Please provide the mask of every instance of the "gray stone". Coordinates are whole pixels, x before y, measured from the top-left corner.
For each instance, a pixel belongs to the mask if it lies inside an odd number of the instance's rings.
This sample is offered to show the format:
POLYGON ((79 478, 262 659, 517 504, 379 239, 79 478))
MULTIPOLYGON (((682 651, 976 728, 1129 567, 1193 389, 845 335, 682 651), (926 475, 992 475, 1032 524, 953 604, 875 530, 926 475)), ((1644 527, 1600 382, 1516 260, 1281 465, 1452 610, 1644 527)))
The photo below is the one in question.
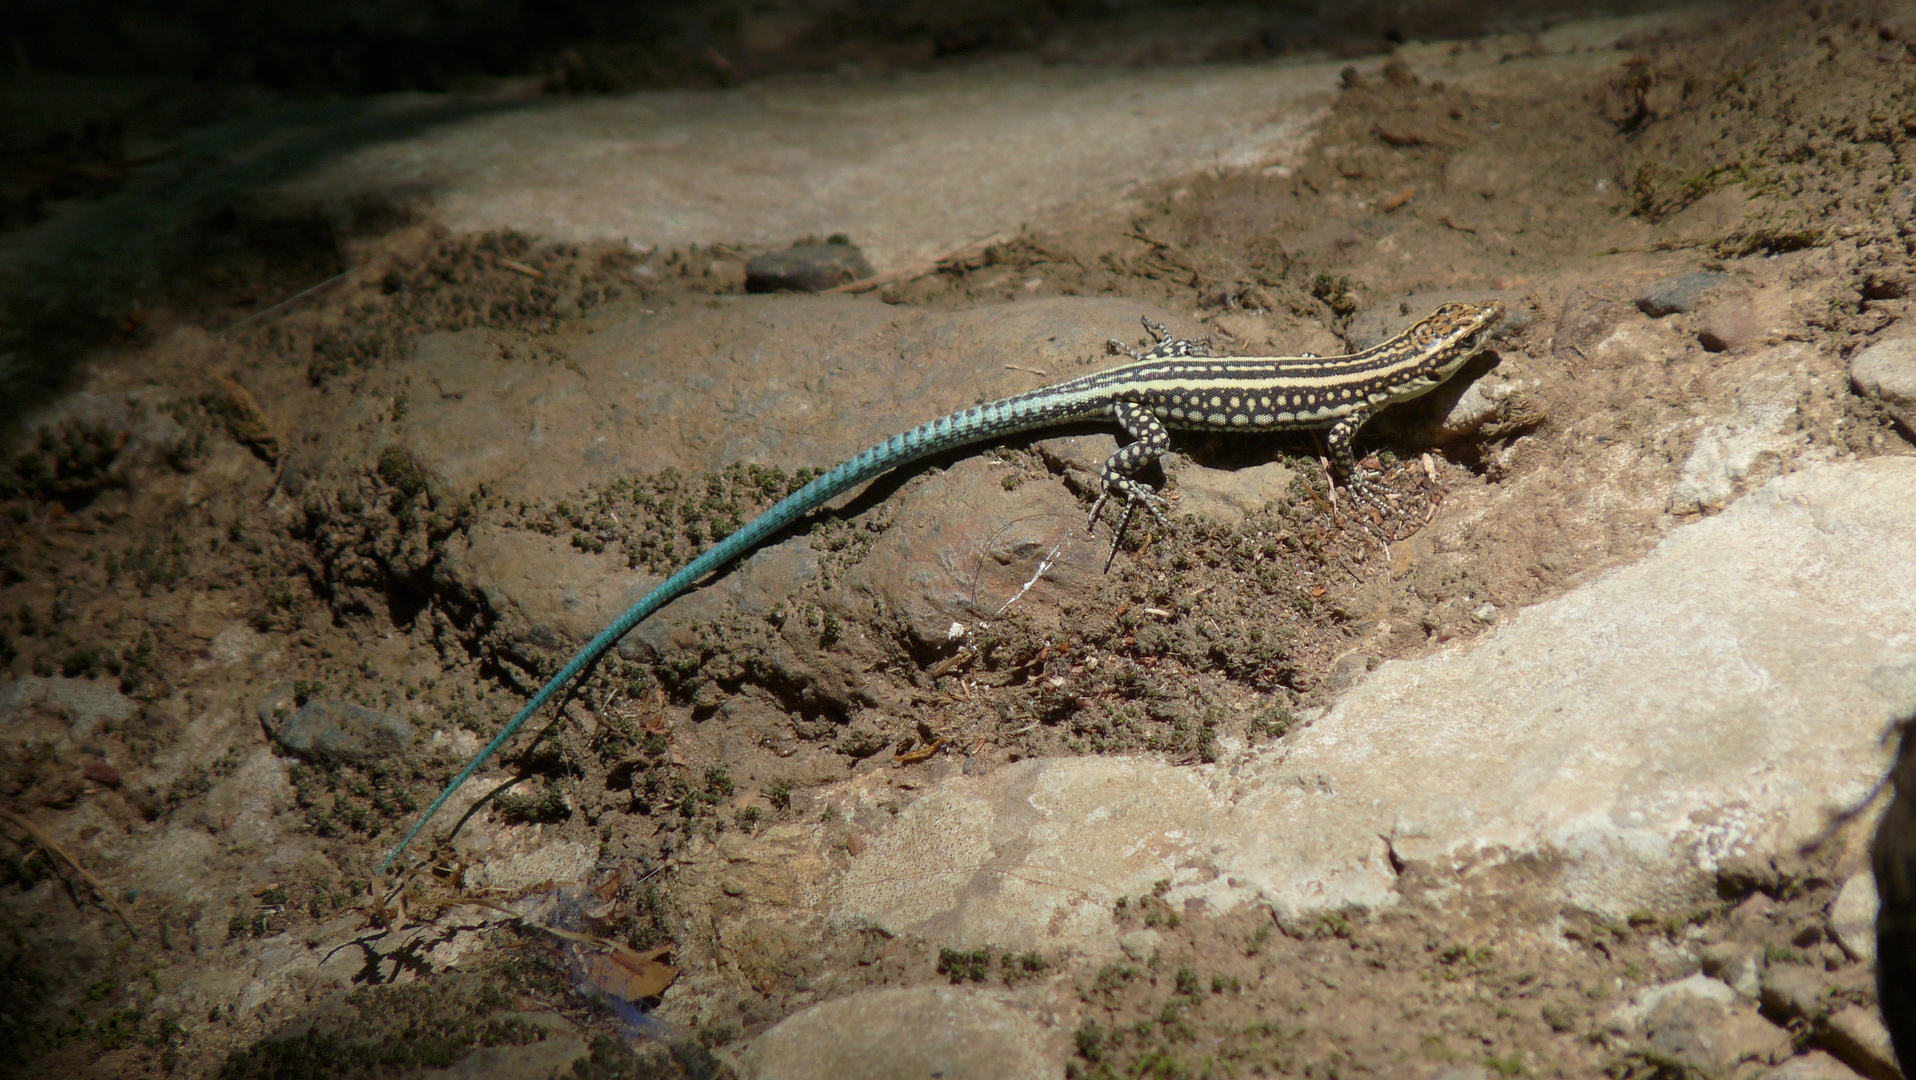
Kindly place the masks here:
POLYGON ((808 1008, 750 1040, 738 1055, 744 1080, 893 1080, 900 1077, 991 1078, 995 1080, 1049 1080, 1063 1074, 1063 1054, 1054 1037, 1022 1010, 990 992, 947 986, 865 991, 808 1008))
POLYGON ((1503 402, 1519 389, 1517 384, 1505 379, 1488 375, 1470 382, 1441 422, 1441 433, 1450 438, 1462 438, 1474 433, 1497 414, 1503 402))
POLYGON ((107 725, 123 723, 132 717, 137 709, 136 703, 119 691, 117 682, 109 679, 49 678, 24 676, 9 686, 0 689, 0 719, 9 720, 27 709, 37 709, 59 716, 67 722, 71 736, 79 741, 91 738, 107 725))
POLYGON ((1704 974, 1698 974, 1647 988, 1637 993, 1632 1000, 1615 1010, 1608 1019, 1608 1026, 1615 1030, 1627 1030, 1644 1026, 1650 1017, 1671 1001, 1702 1002, 1726 1005, 1736 1000, 1736 993, 1721 981, 1704 974))
POLYGON ((1882 403, 1906 430, 1916 432, 1916 338, 1899 338, 1877 342, 1852 357, 1850 373, 1852 384, 1858 394, 1882 403))
POLYGON ((846 242, 833 241, 821 244, 804 244, 754 257, 745 264, 747 292, 760 293, 784 291, 817 292, 873 276, 874 271, 858 248, 846 242))
POLYGON ((1708 293, 1729 281, 1729 275, 1718 272, 1699 272, 1668 277, 1655 281, 1640 291, 1634 299, 1639 309, 1653 318, 1693 311, 1708 293))
POLYGON ((308 701, 272 731, 273 737, 283 748, 302 757, 321 758, 355 764, 365 764, 382 759, 396 759, 406 753, 414 740, 414 729, 406 719, 337 700, 314 699, 308 701))

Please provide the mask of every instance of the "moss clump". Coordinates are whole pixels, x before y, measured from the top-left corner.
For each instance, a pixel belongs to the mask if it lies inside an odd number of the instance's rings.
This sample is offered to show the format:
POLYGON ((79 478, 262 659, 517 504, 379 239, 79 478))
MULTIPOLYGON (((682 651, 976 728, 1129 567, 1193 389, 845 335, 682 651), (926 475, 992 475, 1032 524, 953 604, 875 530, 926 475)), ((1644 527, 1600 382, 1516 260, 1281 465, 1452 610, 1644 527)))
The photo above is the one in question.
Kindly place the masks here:
POLYGON ((231 1054, 216 1075, 222 1080, 372 1080, 454 1065, 480 1047, 530 1044, 546 1038, 547 1031, 521 1020, 495 1017, 510 1007, 508 992, 475 976, 460 975, 421 984, 372 987, 328 1001, 306 1019, 231 1054))

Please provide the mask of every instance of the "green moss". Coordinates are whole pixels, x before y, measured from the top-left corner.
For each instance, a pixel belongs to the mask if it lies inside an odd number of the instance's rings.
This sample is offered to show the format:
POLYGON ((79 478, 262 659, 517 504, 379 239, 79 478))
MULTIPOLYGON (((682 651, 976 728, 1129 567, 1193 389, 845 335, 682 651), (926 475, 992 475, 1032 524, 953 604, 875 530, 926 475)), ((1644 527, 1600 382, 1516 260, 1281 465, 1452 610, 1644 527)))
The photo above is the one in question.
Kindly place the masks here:
POLYGON ((953 984, 969 981, 982 982, 990 975, 991 950, 987 947, 968 951, 955 950, 947 947, 941 948, 936 970, 948 977, 953 984))
POLYGON ((373 1080, 454 1065, 481 1047, 530 1044, 544 1039, 546 1031, 522 1021, 494 1017, 511 1006, 507 990, 475 976, 451 976, 426 983, 368 988, 328 1002, 303 1021, 230 1054, 216 1075, 223 1080, 373 1080))

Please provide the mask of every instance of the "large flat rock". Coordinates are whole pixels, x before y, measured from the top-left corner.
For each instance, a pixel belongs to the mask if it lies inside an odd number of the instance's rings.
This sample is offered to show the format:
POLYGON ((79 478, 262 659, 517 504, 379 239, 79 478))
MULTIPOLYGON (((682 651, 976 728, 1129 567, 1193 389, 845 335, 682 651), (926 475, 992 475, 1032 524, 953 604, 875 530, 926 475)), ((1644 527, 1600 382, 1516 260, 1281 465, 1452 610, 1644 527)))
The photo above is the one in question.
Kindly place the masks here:
POLYGON ((1454 880, 1500 861, 1529 860, 1563 901, 1614 916, 1696 894, 1724 859, 1791 851, 1868 795, 1888 765, 1884 732, 1916 702, 1916 458, 1819 465, 1773 481, 1718 515, 1674 531, 1644 560, 1518 615, 1468 648, 1380 666, 1313 724, 1272 746, 1200 769, 1114 758, 1024 761, 985 777, 951 777, 905 808, 817 898, 818 908, 842 925, 872 924, 959 945, 1115 947, 1109 904, 1170 878, 1172 906, 1201 897, 1214 911, 1265 901, 1286 921, 1345 907, 1383 908, 1399 902, 1398 868, 1415 865, 1454 880))
POLYGON ((593 99, 552 99, 475 112, 399 139, 356 146, 288 186, 287 193, 332 202, 378 192, 419 206, 457 231, 514 228, 554 240, 625 240, 636 246, 713 243, 781 246, 797 237, 848 231, 879 269, 938 257, 953 247, 1069 209, 1113 210, 1135 188, 1212 168, 1250 168, 1294 160, 1304 148, 1310 121, 1334 90, 1340 63, 1122 68, 1011 63, 889 78, 792 77, 710 92, 648 92, 593 99))

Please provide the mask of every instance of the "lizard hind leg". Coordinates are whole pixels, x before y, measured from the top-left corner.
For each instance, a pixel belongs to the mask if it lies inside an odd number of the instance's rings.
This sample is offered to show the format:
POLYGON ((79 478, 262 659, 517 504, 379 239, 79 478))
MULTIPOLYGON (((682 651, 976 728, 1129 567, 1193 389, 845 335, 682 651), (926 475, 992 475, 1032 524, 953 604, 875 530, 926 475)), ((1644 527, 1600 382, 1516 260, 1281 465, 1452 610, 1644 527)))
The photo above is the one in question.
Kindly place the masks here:
POLYGON ((1135 476, 1169 449, 1169 433, 1149 408, 1137 402, 1121 401, 1113 405, 1114 416, 1133 441, 1121 447, 1107 459, 1101 470, 1101 493, 1093 505, 1086 527, 1094 528, 1106 503, 1116 495, 1124 501, 1125 509, 1113 541, 1113 557, 1137 509, 1141 506, 1162 524, 1166 503, 1160 495, 1135 476))
POLYGON ((1155 344, 1142 351, 1131 348, 1117 338, 1107 339, 1107 353, 1127 355, 1135 361, 1182 357, 1213 357, 1211 339, 1207 337, 1195 340, 1175 338, 1162 322, 1154 322, 1147 316, 1141 316, 1141 322, 1155 344))

